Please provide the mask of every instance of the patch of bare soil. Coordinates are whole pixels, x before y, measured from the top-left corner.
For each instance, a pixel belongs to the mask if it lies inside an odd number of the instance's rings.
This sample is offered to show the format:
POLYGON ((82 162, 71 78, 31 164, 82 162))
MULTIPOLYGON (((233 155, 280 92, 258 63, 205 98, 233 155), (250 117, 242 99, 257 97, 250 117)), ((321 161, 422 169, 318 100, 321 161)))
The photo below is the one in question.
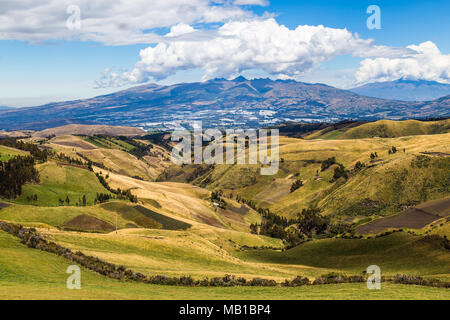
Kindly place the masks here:
POLYGON ((397 215, 378 219, 372 222, 357 227, 356 231, 361 234, 375 234, 389 228, 404 228, 419 229, 424 227, 434 221, 450 215, 450 197, 447 198, 430 201, 421 204, 415 207, 408 208, 404 212, 397 215))
POLYGON ((104 232, 109 232, 115 230, 115 228, 112 224, 89 215, 83 214, 63 223, 61 227, 68 229, 77 230, 89 231, 104 232))
POLYGON ((427 212, 430 213, 443 217, 450 215, 450 197, 447 197, 447 198, 429 201, 425 203, 421 204, 415 207, 417 208, 427 212))
POLYGON ((237 214, 243 215, 247 214, 250 210, 248 207, 243 204, 241 204, 241 205, 238 209, 238 207, 231 206, 233 205, 228 205, 228 208, 234 212, 239 213, 237 214))
POLYGON ((234 220, 240 222, 244 222, 243 216, 239 214, 230 209, 225 209, 227 210, 221 209, 219 207, 217 214, 218 212, 219 216, 223 216, 229 219, 234 220))
POLYGON ((224 225, 216 219, 215 218, 200 214, 193 214, 194 217, 198 219, 202 222, 209 225, 220 228, 224 228, 224 225))

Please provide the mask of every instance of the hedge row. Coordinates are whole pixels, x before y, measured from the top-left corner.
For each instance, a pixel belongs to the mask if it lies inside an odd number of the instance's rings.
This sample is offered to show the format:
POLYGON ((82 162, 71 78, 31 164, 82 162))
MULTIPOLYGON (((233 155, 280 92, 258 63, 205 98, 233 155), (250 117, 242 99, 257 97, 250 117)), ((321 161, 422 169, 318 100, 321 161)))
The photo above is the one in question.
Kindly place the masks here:
POLYGON ((409 284, 427 286, 445 288, 450 288, 450 282, 443 282, 437 279, 425 279, 419 276, 413 276, 402 274, 397 274, 392 280, 393 283, 404 284, 409 284))
POLYGON ((141 273, 133 271, 122 266, 117 266, 114 264, 106 262, 96 257, 86 255, 79 251, 74 252, 70 249, 45 239, 33 228, 25 228, 20 225, 0 221, 0 229, 10 234, 19 238, 21 242, 29 247, 56 254, 88 269, 108 277, 120 280, 141 282, 154 284, 188 286, 260 286, 278 286, 277 282, 270 279, 254 278, 250 281, 243 278, 237 278, 233 276, 227 275, 221 278, 215 278, 199 280, 194 280, 191 276, 169 277, 164 275, 146 276, 141 273))

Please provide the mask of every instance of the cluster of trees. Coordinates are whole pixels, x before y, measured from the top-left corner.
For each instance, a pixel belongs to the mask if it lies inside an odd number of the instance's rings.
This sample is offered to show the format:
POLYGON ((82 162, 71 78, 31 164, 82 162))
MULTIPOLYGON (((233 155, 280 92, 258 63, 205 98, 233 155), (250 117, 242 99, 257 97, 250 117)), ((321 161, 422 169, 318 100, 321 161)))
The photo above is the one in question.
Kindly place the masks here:
POLYGON ((300 233, 298 229, 290 227, 288 226, 294 225, 296 221, 293 219, 288 219, 271 212, 269 209, 265 209, 259 208, 258 211, 262 216, 262 220, 261 224, 254 223, 250 225, 250 229, 251 233, 256 234, 264 235, 275 238, 282 239, 286 243, 287 247, 292 247, 297 245, 304 241, 305 241, 305 236, 300 233))
POLYGON ((374 152, 370 154, 370 159, 372 160, 374 160, 379 157, 378 156, 377 152, 374 152))
POLYGON ((101 172, 99 173, 95 173, 95 174, 99 181, 101 183, 104 188, 111 192, 116 191, 110 187, 105 178, 105 176, 104 178, 101 172))
POLYGON ((153 148, 153 144, 148 144, 148 145, 141 143, 130 138, 123 136, 119 136, 118 139, 127 143, 128 144, 133 145, 131 146, 135 147, 127 152, 135 156, 139 159, 140 159, 146 155, 147 155, 149 151, 153 148))
MULTIPOLYGON (((101 171, 100 173, 96 173, 96 175, 99 181, 105 189, 116 195, 118 199, 127 199, 131 202, 135 203, 139 202, 137 196, 133 195, 130 190, 121 190, 119 187, 117 190, 110 187, 108 183, 105 178, 105 177, 104 178, 101 171)), ((112 196, 108 199, 108 200, 112 198, 112 196)), ((108 178, 107 174, 106 178, 108 178)))
POLYGON ((81 166, 85 165, 85 162, 82 160, 78 158, 73 158, 64 154, 65 153, 60 153, 54 156, 55 159, 66 163, 73 164, 81 166))
POLYGON ((245 199, 241 197, 238 195, 236 195, 236 198, 235 198, 238 203, 241 203, 246 205, 253 209, 253 210, 258 211, 261 209, 258 209, 254 201, 245 199))
POLYGON ((332 157, 327 159, 323 161, 322 160, 321 169, 322 172, 326 170, 334 164, 336 164, 336 160, 334 156, 332 157))
POLYGON ((338 166, 334 169, 334 173, 333 176, 332 181, 335 181, 342 177, 345 179, 348 179, 348 172, 342 164, 338 164, 338 166))
POLYGON ((94 200, 94 204, 107 202, 108 201, 112 198, 112 195, 110 194, 98 193, 97 192, 96 197, 94 200))
MULTIPOLYGON (((332 165, 336 164, 337 166, 334 170, 332 181, 335 181, 342 177, 346 179, 348 179, 349 174, 348 173, 348 172, 342 164, 337 162, 335 157, 334 156, 322 161, 321 168, 322 172, 326 170, 332 166, 332 165)), ((360 161, 358 165, 361 165, 360 161)))
POLYGON ((34 168, 35 159, 31 156, 26 156, 24 157, 20 156, 11 159, 6 162, 0 161, 0 196, 10 199, 16 198, 16 197, 21 195, 22 191, 22 187, 25 183, 32 182, 39 183, 39 175, 38 171, 34 168))
POLYGON ((9 138, 5 139, 0 139, 0 144, 6 146, 25 151, 27 151, 37 160, 43 162, 45 162, 47 159, 51 154, 50 150, 44 149, 40 149, 37 145, 30 143, 26 143, 12 138, 9 138))
POLYGON ((101 163, 95 162, 92 161, 83 155, 77 152, 76 155, 82 159, 86 161, 88 168, 88 170, 93 172, 93 168, 94 164, 95 166, 109 171, 113 172, 115 171, 109 168, 108 168, 101 163))
POLYGON ((217 203, 218 206, 223 209, 226 209, 227 205, 226 203, 222 197, 223 196, 223 192, 220 190, 211 193, 211 202, 216 203, 217 203))
POLYGON ((250 225, 250 229, 251 233, 263 235, 284 240, 288 247, 292 247, 300 243, 306 239, 296 228, 291 228, 290 226, 295 224, 295 219, 288 219, 285 217, 276 214, 267 209, 258 208, 260 209, 256 210, 262 215, 262 220, 261 224, 254 223, 250 225))
POLYGON ((359 171, 365 167, 367 166, 363 163, 359 161, 355 164, 354 169, 354 171, 359 171))
POLYGON ((297 214, 297 218, 295 222, 299 230, 304 234, 309 237, 310 237, 314 234, 318 235, 326 232, 330 224, 328 217, 323 217, 320 213, 320 209, 314 207, 310 207, 304 210, 297 214))
POLYGON ((58 199, 59 203, 60 206, 64 206, 64 204, 69 205, 70 205, 70 199, 67 195, 65 199, 66 200, 64 200, 60 198, 58 199))
MULTIPOLYGON (((86 206, 87 204, 87 200, 86 195, 81 196, 83 197, 79 197, 78 201, 76 204, 76 206, 86 206)), ((69 196, 66 196, 65 200, 61 199, 62 198, 58 199, 59 203, 60 206, 69 205, 70 205, 71 200, 70 200, 69 196)), ((110 196, 109 195, 103 194, 98 194, 97 192, 97 197, 94 202, 96 203, 99 202, 103 202, 107 200, 103 200, 106 196, 110 196), (99 201, 99 199, 101 199, 104 201, 99 201)))
POLYGON ((393 146, 388 150, 388 154, 393 154, 397 153, 398 150, 397 149, 395 146, 393 146))
POLYGON ((167 150, 171 150, 172 148, 170 139, 167 139, 167 134, 169 133, 170 135, 170 132, 164 131, 163 132, 159 132, 151 133, 147 135, 140 137, 141 140, 145 140, 157 145, 161 146, 167 150))
POLYGON ((137 196, 132 194, 130 190, 121 190, 119 187, 117 190, 113 190, 113 194, 114 192, 116 194, 118 199, 127 199, 131 202, 133 203, 137 203, 138 201, 138 200, 137 196))
POLYGON ((264 235, 275 238, 282 239, 288 248, 298 245, 314 236, 321 235, 331 237, 340 234, 344 234, 349 231, 351 226, 346 224, 332 224, 329 218, 321 215, 320 209, 314 207, 310 207, 298 213, 295 219, 288 219, 272 212, 268 209, 259 208, 257 211, 262 215, 262 220, 261 224, 253 223, 250 226, 250 233, 264 235))
POLYGON ((303 186, 303 184, 302 180, 298 179, 296 179, 296 180, 291 186, 290 191, 291 193, 303 186))

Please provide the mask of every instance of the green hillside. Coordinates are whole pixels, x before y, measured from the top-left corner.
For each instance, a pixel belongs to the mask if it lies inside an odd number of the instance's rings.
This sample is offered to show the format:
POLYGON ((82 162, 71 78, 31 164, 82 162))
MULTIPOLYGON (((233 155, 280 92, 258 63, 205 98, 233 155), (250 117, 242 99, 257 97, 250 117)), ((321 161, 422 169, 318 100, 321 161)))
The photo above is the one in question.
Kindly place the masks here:
POLYGON ((18 156, 24 156, 29 154, 28 152, 0 145, 0 161, 7 161, 12 158, 18 156))
POLYGON ((284 252, 262 251, 250 251, 245 253, 246 258, 257 262, 305 265, 323 268, 335 268, 350 273, 360 273, 372 264, 378 265, 386 276, 401 273, 432 276, 450 274, 450 251, 446 249, 435 239, 422 236, 415 236, 405 233, 396 233, 375 239, 328 239, 312 241, 284 252))
MULTIPOLYGON (((115 225, 116 221, 116 213, 103 209, 100 205, 81 207, 64 207, 60 206, 54 207, 48 207, 15 204, 0 210, 0 220, 15 222, 29 226, 39 226, 58 227, 62 225, 63 223, 81 215, 89 215, 115 225)), ((125 228, 128 223, 132 223, 133 221, 125 219, 118 215, 118 224, 119 228, 125 228)))
POLYGON ((450 130, 450 119, 437 121, 425 121, 411 120, 399 121, 383 120, 367 123, 354 127, 349 127, 332 131, 326 130, 320 131, 309 137, 310 138, 327 139, 351 139, 374 138, 391 138, 416 135, 426 135, 448 133, 450 130))
POLYGON ((86 205, 93 205, 96 197, 97 193, 102 193, 107 194, 109 193, 99 182, 94 173, 85 169, 74 166, 59 164, 52 162, 48 162, 38 166, 40 180, 40 184, 28 184, 23 187, 23 191, 21 196, 14 201, 21 204, 30 204, 40 206, 59 206, 59 199, 65 201, 68 196, 70 203, 65 205, 75 206, 77 203, 81 206, 83 194, 86 198, 86 205), (28 200, 37 194, 37 200, 28 200))
POLYGON ((234 287, 230 288, 210 287, 202 288, 162 286, 119 281, 110 279, 82 268, 81 290, 67 290, 66 285, 67 277, 66 270, 71 263, 61 257, 41 251, 27 248, 10 235, 0 230, 0 299, 163 299, 225 299, 275 299, 281 296, 285 299, 406 299, 448 299, 448 290, 427 287, 385 284, 382 291, 367 290, 365 284, 350 284, 342 285, 343 290, 333 290, 334 285, 294 288, 284 288, 234 287))

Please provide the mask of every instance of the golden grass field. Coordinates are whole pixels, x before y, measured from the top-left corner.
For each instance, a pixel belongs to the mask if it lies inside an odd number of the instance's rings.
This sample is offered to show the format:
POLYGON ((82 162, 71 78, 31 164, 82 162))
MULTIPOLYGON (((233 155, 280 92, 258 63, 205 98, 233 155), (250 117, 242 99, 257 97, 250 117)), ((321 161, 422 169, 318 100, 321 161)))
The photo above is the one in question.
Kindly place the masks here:
MULTIPOLYGON (((438 199, 447 195, 447 191, 443 191, 439 188, 428 188, 422 191, 422 185, 445 185, 449 173, 447 161, 441 169, 411 168, 411 161, 426 152, 434 159, 442 159, 448 161, 447 157, 438 154, 450 154, 450 133, 433 135, 390 138, 372 138, 353 140, 349 139, 339 140, 304 140, 284 137, 280 137, 280 156, 284 161, 280 163, 280 170, 276 176, 259 176, 259 169, 249 165, 217 166, 211 174, 212 182, 207 189, 219 189, 241 195, 245 198, 256 200, 261 206, 269 208, 275 212, 291 217, 311 204, 315 204, 322 208, 325 214, 331 214, 341 210, 339 217, 350 218, 344 211, 349 204, 355 205, 365 198, 384 201, 389 198, 389 203, 401 204, 416 199, 423 201, 438 199), (324 160, 330 157, 335 157, 337 162, 342 163, 346 168, 352 169, 358 160, 371 168, 365 168, 363 174, 357 174, 346 183, 330 183, 334 166, 321 173, 320 163, 312 163, 312 161, 324 160), (294 179, 293 174, 298 174, 305 185, 292 193, 288 193, 288 187, 294 179), (387 150, 394 145, 399 151, 395 154, 389 155, 387 150), (379 157, 372 163, 369 155, 375 151, 379 157), (392 190, 399 184, 403 184, 399 190, 392 190)), ((400 213, 392 206, 388 206, 381 215, 400 213)), ((353 218, 358 219, 358 213, 353 218)))
POLYGON ((46 145, 55 150, 63 153, 74 158, 78 158, 77 153, 81 155, 95 163, 101 163, 107 168, 120 174, 132 177, 139 177, 145 180, 153 180, 166 168, 171 164, 169 152, 162 148, 156 145, 152 150, 151 155, 146 156, 142 159, 139 159, 125 151, 123 147, 116 145, 106 148, 100 147, 78 136, 62 135, 51 139, 46 145))
MULTIPOLYGON (((282 240, 249 233, 250 223, 261 223, 261 216, 251 208, 235 201, 235 196, 239 195, 284 216, 293 217, 302 209, 314 204, 336 221, 366 223, 402 212, 398 205, 414 200, 434 204, 449 196, 445 184, 449 176, 450 133, 383 138, 344 139, 345 135, 356 134, 355 128, 342 133, 340 140, 280 138, 280 171, 274 176, 261 176, 257 165, 218 165, 208 172, 209 182, 203 188, 196 184, 205 177, 200 177, 191 184, 183 182, 154 182, 158 176, 173 165, 162 158, 169 154, 158 146, 161 154, 140 160, 121 149, 101 148, 76 136, 62 135, 44 142, 46 146, 72 157, 78 153, 110 169, 94 167, 94 172, 102 174, 112 189, 130 190, 139 200, 137 204, 114 199, 106 203, 93 205, 95 193, 108 193, 93 173, 84 168, 60 164, 51 160, 37 166, 41 177, 41 183, 24 186, 24 195, 13 201, 2 199, 8 206, 0 209, 0 220, 37 228, 46 238, 59 244, 148 275, 163 274, 169 276, 189 275, 196 279, 219 277, 228 274, 248 278, 259 277, 281 281, 300 275, 313 279, 331 271, 356 276, 372 264, 380 265, 383 275, 391 276, 400 273, 450 280, 450 251, 424 236, 431 233, 450 237, 449 222, 443 217, 418 229, 408 228, 401 232, 374 239, 317 239, 285 251, 282 240), (359 160, 367 166, 361 171, 352 173, 348 181, 331 182, 334 166, 322 172, 320 161, 333 156, 350 171, 359 160), (67 221, 86 216, 101 220, 111 226, 118 227, 119 231, 64 229, 67 221), (223 190, 226 195, 227 209, 216 208, 209 199, 213 190, 223 190), (370 211, 360 204, 367 198, 387 205, 370 211), (411 163, 424 154, 431 159, 428 167, 417 167, 411 163), (291 194, 290 187, 297 178, 305 184, 291 194), (82 194, 89 196, 87 206, 75 205, 82 194), (37 203, 27 203, 26 195, 39 194, 37 203), (56 200, 70 196, 70 205, 59 206, 56 200), (376 161, 371 162, 370 155, 373 151, 379 153, 376 161), (392 145, 398 148, 397 154, 387 154, 392 145), (167 221, 157 221, 160 216, 167 217, 167 221)), ((227 288, 174 287, 125 282, 109 279, 86 269, 82 271, 82 290, 65 290, 66 269, 70 262, 49 253, 27 248, 14 238, 0 230, 0 299, 313 299, 450 299, 450 291, 446 289, 384 283, 381 291, 370 291, 362 284, 323 285, 294 288, 233 287, 227 288)), ((439 205, 416 206, 438 215, 443 212, 439 205)), ((8 150, 11 156, 22 154, 19 150, 8 150)), ((410 130, 401 128, 395 135, 410 130)), ((7 153, 0 146, 0 155, 7 153)))

